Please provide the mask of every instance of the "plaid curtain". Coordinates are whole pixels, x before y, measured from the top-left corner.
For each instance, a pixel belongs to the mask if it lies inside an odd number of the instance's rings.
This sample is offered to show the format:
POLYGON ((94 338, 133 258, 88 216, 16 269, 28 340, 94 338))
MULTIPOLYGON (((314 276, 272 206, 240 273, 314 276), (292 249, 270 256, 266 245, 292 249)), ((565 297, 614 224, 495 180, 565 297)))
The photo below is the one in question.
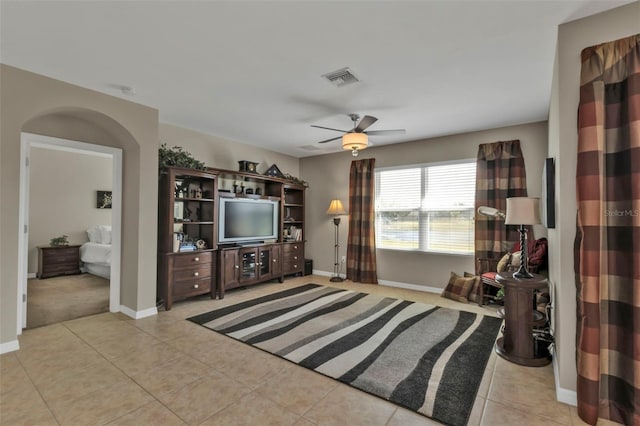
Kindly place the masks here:
POLYGON ((375 241, 375 215, 374 202, 375 198, 374 185, 375 180, 374 171, 375 159, 364 159, 362 160, 352 161, 350 170, 349 203, 349 228, 347 250, 347 279, 356 282, 377 284, 375 241))
POLYGON ((640 423, 640 33, 630 37, 583 49, 582 56, 578 126, 577 200, 578 210, 575 265, 577 273, 577 385, 578 413, 584 421, 594 425, 601 418, 628 425, 640 423))
MULTIPOLYGON (((493 207, 504 212, 506 211, 506 198, 511 197, 527 197, 525 164, 523 158, 519 140, 511 140, 479 145, 477 160, 477 170, 475 204, 476 208, 475 221, 475 252, 476 258, 498 258, 510 249, 519 239, 518 226, 505 226, 503 219, 497 219, 478 214, 477 209, 481 206, 493 207)), ((529 241, 535 239, 529 226, 528 233, 529 241)))

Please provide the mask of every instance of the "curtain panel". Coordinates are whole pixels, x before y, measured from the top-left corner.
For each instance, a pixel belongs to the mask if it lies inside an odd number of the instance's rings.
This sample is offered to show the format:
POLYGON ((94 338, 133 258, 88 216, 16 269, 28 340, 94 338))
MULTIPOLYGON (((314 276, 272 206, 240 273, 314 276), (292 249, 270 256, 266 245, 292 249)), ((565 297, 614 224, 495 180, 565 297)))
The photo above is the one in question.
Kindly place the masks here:
POLYGON ((628 425, 640 425, 640 34, 583 49, 578 117, 577 200, 578 205, 575 260, 577 295, 577 334, 576 338, 578 415, 587 423, 594 424, 601 418, 628 425))
MULTIPOLYGON (((492 207, 502 211, 506 211, 506 198, 511 197, 523 197, 527 196, 525 164, 519 140, 512 140, 479 145, 477 158, 475 231, 475 252, 476 258, 498 258, 510 249, 519 239, 518 226, 505 226, 504 220, 488 217, 477 213, 478 207, 485 206, 492 207)), ((534 240, 529 226, 529 240, 534 240)))
POLYGON ((347 250, 347 279, 356 282, 378 284, 375 245, 375 190, 374 186, 375 180, 374 169, 375 159, 352 160, 350 172, 349 201, 349 228, 347 250))

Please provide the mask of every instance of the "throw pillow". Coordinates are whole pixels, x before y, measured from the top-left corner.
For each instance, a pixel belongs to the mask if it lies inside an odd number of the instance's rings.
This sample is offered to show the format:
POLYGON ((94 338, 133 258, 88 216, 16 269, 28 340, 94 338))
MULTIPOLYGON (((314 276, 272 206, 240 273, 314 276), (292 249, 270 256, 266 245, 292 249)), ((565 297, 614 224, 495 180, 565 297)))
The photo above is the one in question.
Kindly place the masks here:
POLYGON ((458 276, 455 272, 451 272, 450 280, 441 295, 443 297, 458 301, 464 303, 468 303, 468 296, 470 292, 475 281, 475 278, 471 277, 467 278, 458 276))
POLYGON ((93 243, 100 243, 101 239, 101 235, 98 226, 95 226, 90 228, 86 230, 88 237, 89 241, 93 243))
POLYGON ((480 293, 481 277, 468 272, 464 272, 464 277, 469 278, 471 277, 475 279, 470 292, 469 291, 468 300, 472 302, 480 303, 480 293))
POLYGON ((509 266, 511 257, 511 253, 506 253, 500 260, 497 265, 497 272, 503 272, 507 270, 509 266))
POLYGON ((112 242, 112 233, 111 235, 112 230, 111 226, 105 225, 101 225, 99 226, 100 238, 100 243, 105 244, 111 244, 112 242))
POLYGON ((521 252, 517 252, 512 254, 510 264, 511 267, 516 269, 520 267, 521 259, 521 252))

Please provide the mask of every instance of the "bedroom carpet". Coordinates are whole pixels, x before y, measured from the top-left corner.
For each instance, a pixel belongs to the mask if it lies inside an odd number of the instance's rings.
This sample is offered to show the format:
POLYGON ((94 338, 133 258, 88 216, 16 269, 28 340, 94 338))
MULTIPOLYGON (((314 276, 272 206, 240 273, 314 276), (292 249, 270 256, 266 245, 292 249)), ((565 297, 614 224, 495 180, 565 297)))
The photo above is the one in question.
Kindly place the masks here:
POLYGON ((442 422, 453 425, 466 425, 501 323, 497 318, 430 305, 314 284, 309 284, 193 316, 188 320, 251 345, 442 422))
POLYGON ((45 279, 28 279, 27 310, 27 328, 33 328, 92 315, 109 311, 109 280, 90 274, 75 275, 54 277, 45 279))

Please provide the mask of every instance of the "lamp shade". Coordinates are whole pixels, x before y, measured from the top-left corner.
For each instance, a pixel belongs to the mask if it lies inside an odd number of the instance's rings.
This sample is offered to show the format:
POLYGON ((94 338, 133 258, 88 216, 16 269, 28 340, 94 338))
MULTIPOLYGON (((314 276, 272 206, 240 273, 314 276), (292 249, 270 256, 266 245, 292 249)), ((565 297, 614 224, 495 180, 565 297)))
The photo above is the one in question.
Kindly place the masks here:
POLYGON ((343 149, 355 151, 365 149, 368 145, 368 136, 364 133, 353 132, 345 134, 342 138, 342 143, 343 149))
POLYGON ((541 224, 539 208, 539 198, 529 197, 513 197, 505 199, 507 203, 505 224, 510 225, 532 225, 541 224))
POLYGON ((330 205, 327 211, 327 214, 335 216, 339 215, 343 215, 347 213, 345 210, 343 205, 339 199, 335 199, 331 200, 330 205))

